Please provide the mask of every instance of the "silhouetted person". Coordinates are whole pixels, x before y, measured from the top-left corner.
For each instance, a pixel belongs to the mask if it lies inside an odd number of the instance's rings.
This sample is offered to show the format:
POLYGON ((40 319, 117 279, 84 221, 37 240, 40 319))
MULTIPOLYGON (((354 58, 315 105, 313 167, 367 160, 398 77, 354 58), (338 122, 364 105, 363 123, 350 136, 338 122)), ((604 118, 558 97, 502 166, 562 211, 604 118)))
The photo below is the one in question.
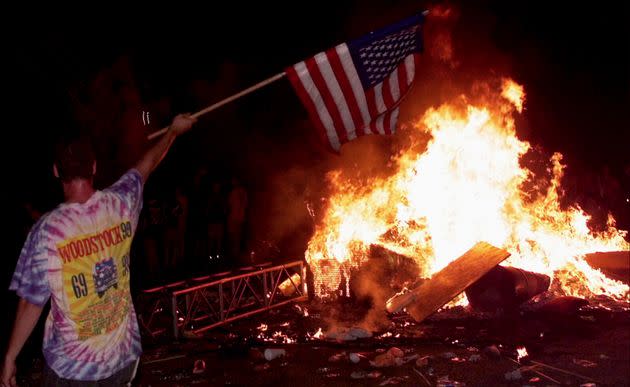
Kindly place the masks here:
POLYGON ((185 239, 187 219, 189 210, 188 207, 188 199, 179 185, 175 190, 174 200, 167 214, 166 242, 165 255, 165 267, 178 270, 185 253, 185 239))
POLYGON ((149 282, 154 283, 160 279, 161 274, 160 270, 162 259, 165 255, 166 217, 166 212, 163 201, 157 198, 152 198, 147 201, 147 207, 145 211, 143 234, 143 240, 145 267, 149 282))
POLYGON ((223 243, 225 236, 225 231, 226 214, 227 210, 226 205, 227 204, 219 182, 213 182, 209 193, 206 208, 208 225, 207 234, 207 238, 209 259, 212 261, 216 260, 217 261, 224 255, 223 248, 223 243))
POLYGON ((246 217, 246 212, 248 204, 248 200, 247 193, 236 177, 232 177, 232 187, 229 193, 228 198, 227 234, 228 238, 228 244, 230 256, 235 262, 239 262, 243 239, 243 230, 246 217))
POLYGON ((199 259, 204 259, 204 264, 200 266, 204 267, 208 257, 207 250, 207 220, 206 215, 207 211, 206 207, 207 203, 207 190, 205 182, 207 175, 207 169, 201 166, 196 172, 193 178, 193 187, 190 198, 190 207, 188 228, 189 240, 189 249, 190 253, 199 266, 199 259))

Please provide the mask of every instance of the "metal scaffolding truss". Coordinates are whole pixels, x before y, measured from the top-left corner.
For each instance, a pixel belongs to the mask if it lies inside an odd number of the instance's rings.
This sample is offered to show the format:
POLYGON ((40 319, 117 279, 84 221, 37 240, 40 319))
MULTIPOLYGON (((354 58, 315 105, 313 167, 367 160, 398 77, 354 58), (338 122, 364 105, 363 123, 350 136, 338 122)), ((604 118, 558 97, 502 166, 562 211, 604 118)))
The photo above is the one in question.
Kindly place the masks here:
POLYGON ((296 261, 272 267, 270 263, 238 269, 236 272, 226 272, 179 282, 143 291, 144 303, 152 307, 138 318, 145 331, 152 335, 164 332, 164 326, 157 321, 163 321, 166 312, 170 312, 170 318, 174 337, 178 338, 182 331, 190 331, 196 334, 218 326, 293 302, 307 300, 306 269, 303 261, 296 261))

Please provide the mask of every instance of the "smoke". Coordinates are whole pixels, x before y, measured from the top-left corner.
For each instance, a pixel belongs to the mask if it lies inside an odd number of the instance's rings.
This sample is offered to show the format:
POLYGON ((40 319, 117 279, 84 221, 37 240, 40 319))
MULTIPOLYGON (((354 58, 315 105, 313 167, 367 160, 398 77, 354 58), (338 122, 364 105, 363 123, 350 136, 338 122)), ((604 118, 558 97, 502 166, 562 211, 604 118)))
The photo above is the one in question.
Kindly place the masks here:
POLYGON ((358 325, 369 331, 377 331, 387 326, 389 322, 385 312, 385 303, 390 295, 390 290, 386 275, 388 274, 386 261, 382 260, 372 260, 367 264, 363 265, 359 271, 354 275, 351 282, 353 291, 357 299, 367 301, 370 307, 362 321, 358 325))
POLYGON ((358 327, 370 332, 382 331, 388 328, 391 324, 385 310, 386 301, 394 294, 405 288, 415 287, 420 283, 419 271, 414 259, 398 254, 379 245, 371 245, 369 251, 368 261, 352 272, 349 279, 350 297, 332 297, 327 303, 325 319, 329 332, 343 331, 350 327, 358 327))
POLYGON ((459 17, 459 10, 453 5, 439 4, 430 8, 426 24, 424 28, 424 36, 429 37, 425 41, 425 49, 432 59, 444 64, 451 69, 455 69, 459 63, 455 60, 452 37, 453 29, 459 17))
MULTIPOLYGON (((247 159, 254 162, 261 177, 259 183, 254 211, 251 215, 254 231, 260 238, 271 240, 278 244, 283 252, 292 256, 302 257, 314 228, 319 222, 325 211, 332 186, 329 181, 335 173, 343 173, 343 178, 357 184, 365 183, 371 178, 387 175, 391 169, 390 160, 393 153, 391 139, 380 136, 366 136, 346 144, 339 155, 333 154, 324 148, 311 125, 307 121, 302 125, 298 122, 292 130, 300 133, 299 144, 291 145, 286 144, 279 145, 270 143, 266 146, 260 146, 255 149, 265 149, 265 154, 248 153, 247 159)), ((262 137, 257 140, 259 145, 270 141, 262 137)))
POLYGON ((312 182, 316 182, 315 173, 305 167, 295 166, 274 176, 268 188, 269 194, 265 195, 268 205, 262 216, 263 221, 259 228, 264 234, 263 238, 274 241, 281 246, 281 250, 287 254, 300 253, 301 246, 305 244, 312 231, 313 220, 309 212, 309 208, 314 205, 316 198, 312 197, 312 191, 322 188, 314 186, 312 182))

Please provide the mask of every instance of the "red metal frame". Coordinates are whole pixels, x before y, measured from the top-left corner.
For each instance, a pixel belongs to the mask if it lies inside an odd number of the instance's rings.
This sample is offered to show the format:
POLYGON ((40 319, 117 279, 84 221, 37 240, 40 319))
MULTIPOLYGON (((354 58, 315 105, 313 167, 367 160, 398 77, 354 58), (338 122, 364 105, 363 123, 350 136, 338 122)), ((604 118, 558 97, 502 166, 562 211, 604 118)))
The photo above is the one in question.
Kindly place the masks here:
POLYGON ((272 266, 265 264, 252 267, 244 273, 230 276, 228 272, 194 279, 190 282, 209 281, 201 284, 193 284, 185 281, 147 290, 142 293, 145 301, 152 303, 153 308, 144 314, 139 314, 139 319, 145 331, 153 336, 164 331, 164 327, 156 328, 156 315, 169 312, 174 337, 178 338, 182 330, 192 331, 197 334, 221 325, 265 311, 293 302, 305 301, 308 297, 306 282, 306 268, 303 261, 296 261, 285 264, 272 266), (293 293, 286 297, 277 288, 286 280, 290 281, 293 293), (297 273, 301 279, 298 284, 290 277, 297 273))

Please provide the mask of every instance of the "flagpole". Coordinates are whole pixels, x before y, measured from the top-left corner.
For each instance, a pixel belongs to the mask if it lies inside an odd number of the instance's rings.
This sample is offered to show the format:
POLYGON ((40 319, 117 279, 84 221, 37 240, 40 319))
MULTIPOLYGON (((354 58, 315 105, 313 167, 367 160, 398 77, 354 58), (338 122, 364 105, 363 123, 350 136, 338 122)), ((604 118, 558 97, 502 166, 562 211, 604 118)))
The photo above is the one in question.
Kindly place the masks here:
MULTIPOLYGON (((222 100, 199 111, 191 115, 194 118, 196 118, 220 107, 235 100, 252 92, 278 80, 286 76, 286 72, 282 72, 277 74, 258 83, 229 97, 222 100)), ((166 127, 149 135, 147 139, 151 140, 161 135, 162 135, 168 131, 168 127, 166 127)))

